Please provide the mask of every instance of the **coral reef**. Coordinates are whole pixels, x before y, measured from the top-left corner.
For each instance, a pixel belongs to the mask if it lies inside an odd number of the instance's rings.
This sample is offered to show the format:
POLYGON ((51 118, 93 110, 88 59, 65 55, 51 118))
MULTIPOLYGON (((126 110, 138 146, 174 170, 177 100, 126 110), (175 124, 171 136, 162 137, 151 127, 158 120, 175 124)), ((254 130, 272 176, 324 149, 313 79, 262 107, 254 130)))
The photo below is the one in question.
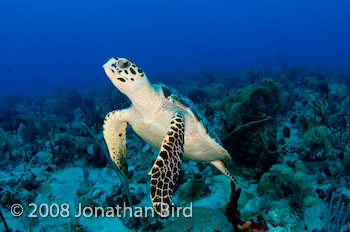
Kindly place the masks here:
POLYGON ((342 201, 341 196, 336 199, 336 195, 333 191, 332 194, 328 202, 327 201, 323 201, 323 208, 324 206, 323 216, 322 231, 333 231, 338 232, 342 231, 346 221, 347 221, 350 216, 350 207, 345 208, 345 202, 342 201))
POLYGON ((206 93, 201 89, 195 89, 191 90, 188 94, 188 97, 195 103, 202 103, 207 101, 207 97, 208 98, 206 93))
POLYGON ((311 152, 312 156, 317 157, 324 157, 328 155, 331 150, 332 144, 331 139, 332 141, 332 138, 327 127, 320 125, 322 126, 317 126, 312 128, 305 132, 304 137, 305 142, 307 146, 311 149, 311 152), (320 152, 323 154, 318 154, 320 152))
MULTIPOLYGON (((62 218, 53 220, 46 218, 13 217, 10 212, 12 204, 69 203, 73 214, 78 210, 79 205, 104 208, 121 206, 150 207, 148 173, 158 152, 139 138, 127 127, 128 177, 121 175, 107 153, 102 133, 102 125, 105 114, 115 109, 129 107, 130 101, 110 85, 103 85, 84 90, 74 89, 62 89, 46 95, 24 96, 15 93, 4 95, 0 101, 0 215, 2 219, 1 230, 7 226, 9 231, 98 231, 118 229, 124 231, 232 231, 232 224, 236 231, 349 231, 350 171, 350 113, 349 70, 322 71, 300 66, 291 66, 282 58, 283 68, 266 67, 262 70, 254 69, 236 73, 225 73, 218 71, 204 71, 188 77, 181 73, 167 83, 191 98, 208 120, 233 158, 231 169, 238 183, 237 187, 230 184, 230 180, 208 165, 184 160, 177 188, 173 197, 174 208, 187 206, 193 203, 193 217, 170 217, 165 219, 157 216, 137 218, 128 215, 113 219, 102 217, 101 211, 93 211, 98 217, 62 218)), ((24 214, 28 216, 30 208, 26 208, 24 214)))
POLYGON ((299 210, 307 208, 312 206, 318 203, 319 199, 315 196, 313 196, 313 188, 310 181, 309 182, 308 177, 305 173, 305 167, 301 160, 295 163, 295 169, 291 168, 285 164, 275 164, 270 168, 269 172, 263 174, 260 180, 258 190, 259 192, 263 192, 269 190, 274 190, 279 197, 291 195, 289 200, 292 207, 299 210))
POLYGON ((257 215, 257 219, 256 223, 253 219, 250 219, 245 222, 243 221, 239 218, 240 214, 238 208, 238 200, 240 196, 241 192, 241 189, 236 189, 235 183, 231 181, 231 190, 230 201, 227 205, 226 210, 226 216, 228 220, 233 226, 234 231, 257 231, 255 232, 263 231, 267 231, 269 230, 266 224, 261 215, 257 215))
POLYGON ((270 79, 262 79, 257 83, 249 85, 238 91, 235 95, 229 96, 217 104, 219 109, 223 111, 225 120, 222 129, 219 134, 222 139, 224 145, 228 150, 237 164, 249 167, 254 167, 258 169, 260 173, 267 170, 272 164, 277 162, 281 151, 280 145, 276 138, 276 131, 273 125, 274 120, 281 108, 281 100, 278 86, 270 79))

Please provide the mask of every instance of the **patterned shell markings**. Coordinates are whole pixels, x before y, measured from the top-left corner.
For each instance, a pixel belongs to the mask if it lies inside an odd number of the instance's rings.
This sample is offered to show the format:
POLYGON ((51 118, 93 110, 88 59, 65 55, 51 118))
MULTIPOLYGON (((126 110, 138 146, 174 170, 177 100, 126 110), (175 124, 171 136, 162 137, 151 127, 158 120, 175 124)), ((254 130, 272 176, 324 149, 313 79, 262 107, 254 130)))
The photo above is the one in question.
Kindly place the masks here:
POLYGON ((212 138, 222 146, 221 140, 220 139, 214 129, 203 115, 196 105, 188 98, 173 88, 166 85, 162 83, 157 83, 153 85, 157 91, 160 88, 162 88, 165 97, 169 100, 183 106, 188 109, 194 114, 197 119, 203 126, 206 130, 209 136, 212 138))

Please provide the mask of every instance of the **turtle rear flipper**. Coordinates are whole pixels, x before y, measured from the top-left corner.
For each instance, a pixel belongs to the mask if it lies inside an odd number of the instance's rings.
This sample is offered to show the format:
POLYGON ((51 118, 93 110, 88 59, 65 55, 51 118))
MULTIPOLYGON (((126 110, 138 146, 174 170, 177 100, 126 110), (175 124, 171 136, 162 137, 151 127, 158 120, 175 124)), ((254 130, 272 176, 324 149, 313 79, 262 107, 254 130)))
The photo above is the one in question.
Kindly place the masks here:
POLYGON ((108 148, 109 154, 111 158, 121 172, 122 173, 127 176, 128 170, 127 162, 126 157, 126 131, 127 123, 129 116, 129 112, 127 108, 123 110, 116 110, 108 113, 105 119, 103 127, 103 134, 108 148))
POLYGON ((181 165, 183 152, 184 134, 185 127, 183 115, 179 112, 176 112, 172 117, 170 124, 170 127, 163 141, 157 158, 149 174, 151 175, 151 184, 150 193, 154 209, 161 216, 168 216, 170 208, 170 201, 172 197, 175 185, 176 185, 180 171, 180 167, 181 165))
POLYGON ((224 163, 222 162, 224 161, 218 160, 213 160, 215 161, 211 161, 210 163, 226 176, 232 180, 235 184, 238 184, 236 180, 235 180, 233 176, 227 168, 226 168, 224 163))

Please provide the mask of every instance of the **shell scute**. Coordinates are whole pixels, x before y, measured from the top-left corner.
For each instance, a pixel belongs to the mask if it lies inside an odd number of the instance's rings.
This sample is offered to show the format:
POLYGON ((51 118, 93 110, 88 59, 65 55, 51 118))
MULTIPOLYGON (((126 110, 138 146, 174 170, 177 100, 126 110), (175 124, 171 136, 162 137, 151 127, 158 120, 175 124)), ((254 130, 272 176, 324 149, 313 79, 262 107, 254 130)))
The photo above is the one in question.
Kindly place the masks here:
POLYGON ((175 104, 179 105, 193 113, 199 124, 200 122, 206 131, 207 131, 208 135, 221 145, 222 145, 221 141, 218 136, 214 129, 204 115, 199 109, 190 99, 173 88, 161 83, 154 84, 154 86, 157 90, 161 89, 164 95, 164 97, 175 104))

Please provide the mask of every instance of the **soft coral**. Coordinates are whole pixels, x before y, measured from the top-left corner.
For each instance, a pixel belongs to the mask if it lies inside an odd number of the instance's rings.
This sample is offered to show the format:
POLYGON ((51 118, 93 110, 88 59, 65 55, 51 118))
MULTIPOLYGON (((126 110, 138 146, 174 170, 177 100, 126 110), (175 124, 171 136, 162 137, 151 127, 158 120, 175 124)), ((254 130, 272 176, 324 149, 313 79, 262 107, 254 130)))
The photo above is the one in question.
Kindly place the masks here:
POLYGON ((241 192, 241 190, 239 187, 236 191, 236 186, 234 182, 231 182, 231 190, 230 201, 227 205, 226 210, 226 216, 229 222, 232 223, 235 232, 244 231, 258 232, 263 231, 267 231, 269 230, 262 216, 260 215, 257 216, 257 222, 256 222, 252 219, 249 220, 245 222, 240 219, 239 217, 238 204, 238 200, 240 196, 241 192))

